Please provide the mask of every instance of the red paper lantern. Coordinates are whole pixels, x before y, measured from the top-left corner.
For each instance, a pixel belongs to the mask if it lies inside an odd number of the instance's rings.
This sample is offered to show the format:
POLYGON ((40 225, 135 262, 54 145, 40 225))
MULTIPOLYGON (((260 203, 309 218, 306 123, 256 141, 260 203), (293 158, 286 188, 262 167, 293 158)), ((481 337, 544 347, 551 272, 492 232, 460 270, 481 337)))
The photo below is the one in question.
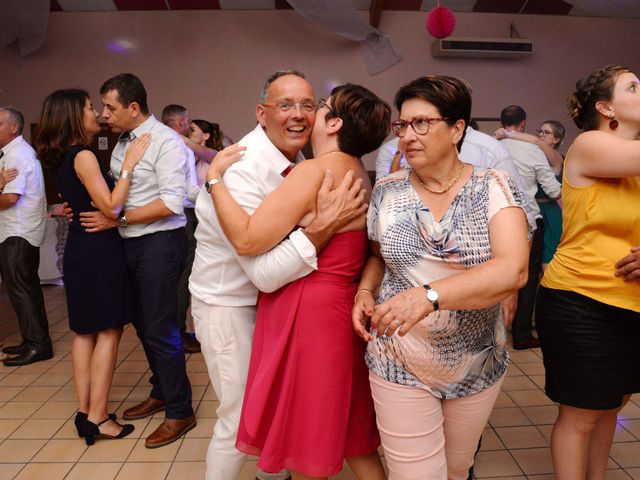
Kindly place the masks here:
POLYGON ((429 33, 436 38, 445 38, 451 35, 454 30, 456 21, 453 12, 449 9, 438 5, 428 13, 426 21, 426 28, 429 33))

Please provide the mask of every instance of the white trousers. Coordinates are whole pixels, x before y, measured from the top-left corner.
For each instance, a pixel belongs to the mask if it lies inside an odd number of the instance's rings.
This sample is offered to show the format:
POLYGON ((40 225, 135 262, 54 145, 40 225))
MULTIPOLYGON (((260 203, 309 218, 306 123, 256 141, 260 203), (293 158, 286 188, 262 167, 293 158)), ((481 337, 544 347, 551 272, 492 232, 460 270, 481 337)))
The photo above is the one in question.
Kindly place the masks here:
MULTIPOLYGON (((216 411, 218 419, 213 430, 213 436, 208 448, 206 459, 206 480, 238 480, 247 456, 235 448, 235 444, 240 420, 242 404, 246 385, 256 314, 256 306, 236 307, 212 306, 192 297, 192 312, 196 336, 200 343, 212 385, 220 404, 216 411)), ((288 472, 274 476, 258 472, 258 478, 278 479, 288 477, 288 472)))

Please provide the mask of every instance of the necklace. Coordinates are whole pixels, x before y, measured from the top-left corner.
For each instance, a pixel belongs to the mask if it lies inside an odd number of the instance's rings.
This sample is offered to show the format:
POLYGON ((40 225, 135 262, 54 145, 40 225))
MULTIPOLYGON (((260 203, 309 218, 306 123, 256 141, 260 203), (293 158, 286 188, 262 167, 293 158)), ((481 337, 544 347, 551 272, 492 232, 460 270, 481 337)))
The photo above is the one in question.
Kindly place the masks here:
POLYGON ((429 192, 436 194, 443 194, 450 190, 460 179, 462 175, 464 168, 465 164, 462 162, 460 162, 460 166, 454 177, 448 185, 444 189, 438 190, 433 189, 425 185, 415 170, 413 172, 420 185, 429 192))

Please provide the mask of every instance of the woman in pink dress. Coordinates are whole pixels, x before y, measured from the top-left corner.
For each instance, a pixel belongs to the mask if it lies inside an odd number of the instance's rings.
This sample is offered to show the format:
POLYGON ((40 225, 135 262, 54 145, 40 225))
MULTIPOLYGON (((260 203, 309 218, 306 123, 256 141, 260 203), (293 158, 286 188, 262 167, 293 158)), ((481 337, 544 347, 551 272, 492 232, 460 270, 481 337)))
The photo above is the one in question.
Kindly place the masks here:
MULTIPOLYGON (((258 467, 265 472, 278 472, 284 468, 292 469, 294 479, 327 477, 339 473, 345 458, 358 478, 372 480, 386 478, 376 450, 380 444, 364 359, 365 343, 354 334, 351 327, 350 314, 358 278, 365 262, 368 244, 365 229, 365 214, 363 213, 336 233, 318 256, 318 270, 274 292, 260 296, 247 384, 236 447, 241 451, 259 456, 258 467)), ((211 191, 220 223, 228 238, 241 255, 257 255, 275 246, 298 225, 305 226, 315 214, 316 196, 324 177, 325 170, 330 169, 337 183, 352 170, 361 181, 368 199, 371 189, 367 173, 359 157, 379 147, 389 131, 390 107, 364 87, 349 84, 335 88, 328 100, 319 101, 311 141, 316 158, 297 165, 278 187, 250 217, 233 199, 223 183, 215 185, 211 191)), ((208 178, 220 178, 229 163, 241 157, 243 147, 233 145, 217 156, 208 172, 208 178)))

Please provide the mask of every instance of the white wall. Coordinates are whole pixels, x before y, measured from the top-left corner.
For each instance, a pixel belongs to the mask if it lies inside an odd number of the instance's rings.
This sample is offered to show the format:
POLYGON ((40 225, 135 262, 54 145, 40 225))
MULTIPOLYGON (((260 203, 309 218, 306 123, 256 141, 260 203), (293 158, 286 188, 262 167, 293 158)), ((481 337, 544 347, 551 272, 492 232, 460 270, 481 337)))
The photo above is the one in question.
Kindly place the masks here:
MULTIPOLYGON (((304 71, 315 87, 317 96, 325 96, 333 84, 349 81, 362 84, 390 102, 399 86, 423 74, 447 74, 461 77, 470 82, 474 90, 474 117, 496 117, 504 105, 519 103, 528 111, 530 132, 544 119, 555 118, 566 124, 571 139, 577 132, 567 115, 564 103, 578 79, 595 69, 611 63, 623 64, 639 72, 640 20, 462 13, 457 14, 456 36, 508 36, 510 23, 514 23, 521 36, 534 40, 536 51, 530 58, 519 60, 435 59, 430 56, 431 38, 424 29, 425 12, 383 12, 380 28, 391 36, 404 59, 380 75, 368 76, 358 45, 312 26, 291 10, 275 11, 227 11, 52 13, 46 45, 30 57, 23 58, 0 50, 0 105, 14 105, 23 111, 28 123, 36 122, 42 99, 54 89, 77 86, 87 88, 97 104, 99 87, 109 76, 128 71, 138 74, 148 89, 150 109, 157 114, 168 103, 185 104, 196 118, 205 118, 220 123, 225 131, 236 140, 255 125, 254 109, 262 83, 271 72, 284 66, 304 71), (132 48, 118 54, 107 47, 107 42, 128 41, 132 48)), ((367 167, 372 168, 372 155, 366 159, 367 167)))

